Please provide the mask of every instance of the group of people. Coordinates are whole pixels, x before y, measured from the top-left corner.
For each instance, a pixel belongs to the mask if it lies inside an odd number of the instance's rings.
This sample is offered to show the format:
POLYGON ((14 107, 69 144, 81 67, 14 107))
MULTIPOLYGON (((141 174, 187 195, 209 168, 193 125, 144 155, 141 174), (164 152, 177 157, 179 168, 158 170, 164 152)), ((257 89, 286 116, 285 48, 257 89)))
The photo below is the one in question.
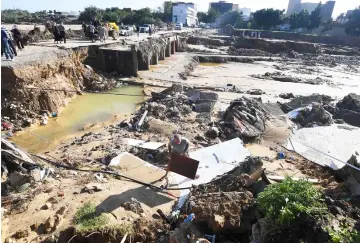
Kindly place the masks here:
POLYGON ((65 28, 63 24, 63 23, 58 24, 54 23, 53 28, 54 39, 54 43, 57 43, 57 45, 60 41, 60 45, 61 44, 63 40, 65 44, 66 42, 66 35, 65 28))
POLYGON ((6 27, 1 27, 1 55, 5 54, 6 59, 12 61, 13 61, 15 56, 17 56, 17 52, 14 43, 16 44, 19 50, 23 50, 24 49, 23 38, 21 33, 17 26, 15 24, 10 32, 6 27))
POLYGON ((106 23, 107 24, 101 24, 99 21, 95 20, 96 21, 91 21, 89 25, 87 25, 83 22, 82 24, 82 28, 84 32, 85 36, 87 36, 91 38, 91 39, 96 38, 96 34, 97 34, 100 41, 101 42, 105 42, 107 37, 110 36, 114 39, 112 40, 116 40, 115 32, 116 30, 114 26, 110 24, 106 23))

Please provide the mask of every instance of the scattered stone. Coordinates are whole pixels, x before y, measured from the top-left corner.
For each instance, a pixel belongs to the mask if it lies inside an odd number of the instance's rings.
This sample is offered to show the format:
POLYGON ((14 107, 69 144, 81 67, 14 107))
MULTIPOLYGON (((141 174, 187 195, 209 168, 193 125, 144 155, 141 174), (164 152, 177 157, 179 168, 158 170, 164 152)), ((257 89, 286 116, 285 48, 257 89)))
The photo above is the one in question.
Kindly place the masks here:
POLYGON ((64 214, 68 209, 68 207, 64 205, 65 206, 61 206, 57 211, 56 214, 61 215, 63 216, 64 214))
POLYGON ((360 95, 355 94, 353 93, 348 94, 350 95, 345 96, 342 100, 337 103, 337 107, 344 109, 351 110, 356 112, 360 112, 360 95))
POLYGON ((207 136, 214 139, 219 136, 220 131, 219 130, 217 127, 212 127, 206 132, 206 136, 207 136))
POLYGON ((129 202, 126 202, 122 204, 122 208, 123 206, 125 210, 131 211, 137 214, 145 213, 144 212, 144 211, 141 205, 141 203, 134 198, 131 198, 129 202))
POLYGON ((266 93, 260 89, 252 89, 250 90, 246 93, 253 95, 261 95, 266 93))
POLYGON ((23 229, 25 230, 20 230, 16 232, 13 236, 13 238, 18 239, 24 238, 29 236, 29 230, 27 229, 23 229))
POLYGON ((87 193, 91 194, 95 192, 103 191, 104 189, 101 185, 93 184, 88 184, 90 185, 86 185, 81 191, 81 193, 87 193))
POLYGON ((30 182, 30 176, 26 174, 16 171, 15 171, 9 175, 8 179, 11 185, 12 186, 16 188, 17 188, 29 182, 30 182))
POLYGON ((62 220, 62 219, 61 215, 56 214, 53 216, 49 217, 46 221, 44 225, 44 229, 46 233, 50 233, 56 230, 60 224, 62 220))
POLYGON ((286 99, 291 99, 296 97, 292 94, 294 93, 282 93, 278 96, 281 98, 286 99))
POLYGON ((46 204, 42 206, 41 209, 43 210, 47 210, 52 208, 52 204, 48 202, 49 203, 44 203, 46 204))
POLYGON ((64 192, 63 191, 59 191, 58 194, 59 197, 63 197, 64 196, 64 192))

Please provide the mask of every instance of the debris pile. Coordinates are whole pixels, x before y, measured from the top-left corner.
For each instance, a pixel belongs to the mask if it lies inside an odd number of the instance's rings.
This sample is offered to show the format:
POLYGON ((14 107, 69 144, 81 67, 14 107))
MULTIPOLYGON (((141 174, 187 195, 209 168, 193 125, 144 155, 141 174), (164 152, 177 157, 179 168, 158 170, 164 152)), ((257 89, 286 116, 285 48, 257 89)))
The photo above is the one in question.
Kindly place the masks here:
POLYGON ((315 125, 319 126, 323 126, 332 124, 333 122, 331 114, 324 109, 324 108, 317 104, 312 105, 314 106, 310 106, 300 110, 298 114, 293 120, 294 121, 298 123, 303 127, 311 127, 315 125))
POLYGON ((260 79, 273 80, 283 82, 302 83, 310 84, 314 85, 325 84, 323 83, 329 84, 333 82, 330 80, 324 79, 320 77, 318 77, 314 79, 306 79, 298 77, 292 76, 287 75, 278 71, 276 71, 272 73, 271 72, 267 72, 263 75, 256 74, 252 75, 249 76, 260 79))
POLYGON ((230 139, 236 137, 252 139, 258 137, 264 132, 265 128, 265 123, 267 115, 267 111, 264 105, 261 101, 254 99, 243 97, 242 98, 232 101, 230 105, 226 110, 223 116, 223 122, 221 122, 222 129, 226 137, 230 139))
POLYGON ((125 210, 131 211, 137 214, 145 213, 144 212, 144 211, 139 201, 138 202, 135 198, 131 198, 130 201, 126 202, 122 204, 122 208, 123 206, 125 210))
POLYGON ((340 119, 349 124, 355 126, 360 127, 360 95, 359 95, 352 93, 343 98, 342 100, 338 102, 335 109, 333 109, 333 117, 336 119, 340 119))

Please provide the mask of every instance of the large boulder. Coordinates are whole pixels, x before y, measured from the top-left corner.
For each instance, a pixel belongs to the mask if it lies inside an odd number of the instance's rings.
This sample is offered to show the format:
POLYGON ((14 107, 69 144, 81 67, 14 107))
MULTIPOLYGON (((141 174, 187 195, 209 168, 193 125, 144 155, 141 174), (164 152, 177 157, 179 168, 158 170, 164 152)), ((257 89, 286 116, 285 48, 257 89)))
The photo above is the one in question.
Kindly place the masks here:
POLYGON ((342 109, 346 109, 351 110, 356 112, 360 112, 360 95, 358 95, 354 93, 350 93, 349 95, 345 96, 342 100, 337 103, 337 107, 341 108, 342 109))

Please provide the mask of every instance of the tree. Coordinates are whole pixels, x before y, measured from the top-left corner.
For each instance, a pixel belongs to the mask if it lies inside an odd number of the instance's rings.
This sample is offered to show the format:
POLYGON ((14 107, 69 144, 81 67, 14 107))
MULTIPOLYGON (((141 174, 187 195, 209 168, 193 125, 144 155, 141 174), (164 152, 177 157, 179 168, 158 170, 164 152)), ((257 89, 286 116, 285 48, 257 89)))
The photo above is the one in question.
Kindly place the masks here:
POLYGON ((302 28, 308 28, 308 27, 310 23, 310 16, 307 10, 303 10, 299 13, 294 13, 290 15, 289 20, 290 25, 292 30, 302 28))
POLYGON ((197 16, 199 23, 207 23, 208 21, 208 16, 206 12, 199 12, 198 11, 197 16))
POLYGON ((310 33, 313 29, 314 29, 319 27, 321 22, 321 14, 320 16, 321 8, 321 2, 320 2, 314 11, 312 11, 310 15, 310 19, 308 27, 307 27, 310 33))
POLYGON ((222 28, 229 24, 229 25, 234 26, 236 25, 239 20, 239 25, 243 20, 243 16, 241 12, 235 11, 231 11, 226 13, 219 18, 220 23, 220 27, 222 28))
POLYGON ((263 9, 256 11, 253 15, 253 19, 256 25, 260 28, 265 29, 269 29, 281 24, 283 21, 284 15, 284 11, 286 10, 280 10, 271 8, 269 9, 263 9))
POLYGON ((330 20, 326 21, 325 25, 321 32, 321 36, 322 35, 327 31, 332 30, 333 19, 332 21, 332 19, 328 19, 330 20))
POLYGON ((172 20, 172 11, 173 3, 170 1, 165 1, 164 4, 164 21, 167 22, 171 22, 172 20))
POLYGON ((360 5, 358 8, 354 10, 352 14, 349 17, 348 16, 349 20, 346 24, 345 33, 349 36, 360 36, 360 5))
POLYGON ((104 21, 115 22, 116 22, 116 23, 120 21, 120 17, 119 16, 116 12, 112 12, 106 11, 103 16, 102 18, 104 21))
POLYGON ((210 8, 208 12, 208 21, 209 23, 213 23, 216 22, 216 21, 220 15, 220 13, 214 8, 210 8))
POLYGON ((101 19, 103 15, 103 10, 98 8, 94 6, 90 6, 83 9, 85 10, 81 12, 79 17, 78 20, 80 21, 89 22, 94 20, 94 18, 101 19))

